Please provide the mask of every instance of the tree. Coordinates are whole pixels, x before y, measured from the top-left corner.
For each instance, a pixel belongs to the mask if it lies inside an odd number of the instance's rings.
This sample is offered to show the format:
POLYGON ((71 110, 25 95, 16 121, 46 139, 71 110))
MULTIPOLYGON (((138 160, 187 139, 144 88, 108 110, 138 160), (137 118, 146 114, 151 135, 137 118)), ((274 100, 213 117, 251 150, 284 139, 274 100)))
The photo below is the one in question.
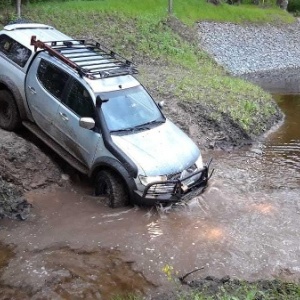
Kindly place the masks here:
POLYGON ((20 0, 15 0, 16 13, 17 17, 17 18, 21 18, 21 5, 22 1, 20 0))
POLYGON ((277 5, 282 9, 287 10, 288 2, 288 0, 277 0, 277 5))
POLYGON ((168 13, 171 14, 173 13, 173 0, 168 0, 168 13))

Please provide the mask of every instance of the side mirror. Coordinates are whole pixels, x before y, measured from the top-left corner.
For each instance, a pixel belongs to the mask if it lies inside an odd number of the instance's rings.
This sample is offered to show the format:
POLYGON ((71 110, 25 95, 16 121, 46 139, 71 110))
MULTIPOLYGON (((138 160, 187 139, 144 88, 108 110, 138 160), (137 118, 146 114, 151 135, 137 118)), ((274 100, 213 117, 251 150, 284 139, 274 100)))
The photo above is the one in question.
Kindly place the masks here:
POLYGON ((83 117, 79 119, 79 126, 85 129, 88 129, 89 130, 94 128, 95 126, 95 122, 93 118, 87 117, 83 117))
POLYGON ((165 104, 165 102, 164 101, 160 101, 159 103, 158 101, 158 105, 160 109, 164 109, 163 108, 165 104))

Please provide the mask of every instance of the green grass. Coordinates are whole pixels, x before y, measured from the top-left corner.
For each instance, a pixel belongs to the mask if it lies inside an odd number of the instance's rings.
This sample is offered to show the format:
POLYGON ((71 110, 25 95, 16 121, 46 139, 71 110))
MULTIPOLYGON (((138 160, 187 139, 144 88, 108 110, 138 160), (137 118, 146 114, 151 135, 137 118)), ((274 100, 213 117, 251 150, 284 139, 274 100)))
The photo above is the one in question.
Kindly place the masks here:
MULTIPOLYGON (((264 7, 260 5, 229 5, 224 3, 218 6, 213 5, 204 0, 187 0, 185 1, 173 0, 173 7, 174 15, 185 23, 190 24, 202 20, 239 23, 248 22, 262 23, 267 22, 275 23, 282 22, 292 22, 295 20, 288 13, 272 5, 264 7)), ((67 10, 85 12, 109 12, 122 13, 129 17, 150 16, 158 19, 166 16, 167 12, 167 0, 153 0, 149 1, 129 0, 100 0, 96 1, 79 1, 59 2, 59 6, 62 11, 67 10)), ((36 5, 42 5, 48 12, 55 11, 58 2, 44 2, 36 5)))
POLYGON ((216 6, 206 3, 206 0, 189 0, 183 1, 173 0, 175 16, 183 22, 178 30, 169 25, 167 11, 167 0, 142 1, 138 0, 100 0, 96 1, 42 2, 29 5, 23 9, 23 16, 34 21, 53 25, 60 30, 71 36, 81 38, 92 38, 102 41, 126 57, 135 61, 140 65, 141 74, 139 78, 151 92, 158 93, 158 97, 162 99, 172 99, 177 101, 198 102, 213 108, 211 118, 216 119, 222 118, 222 114, 226 113, 244 129, 255 135, 260 133, 264 129, 257 126, 257 120, 266 119, 275 112, 274 104, 270 101, 272 97, 255 86, 240 79, 229 77, 224 70, 220 67, 203 51, 197 45, 197 33, 193 22, 201 20, 212 20, 238 22, 291 22, 295 19, 287 13, 274 7, 264 8, 252 5, 230 5, 224 4, 216 6), (186 39, 185 35, 193 37, 186 39), (161 75, 165 80, 161 81, 161 75))
POLYGON ((196 291, 181 295, 179 294, 177 299, 180 300, 296 300, 300 299, 300 285, 293 283, 287 283, 276 280, 267 282, 266 281, 267 287, 263 287, 258 283, 254 283, 246 282, 241 281, 238 286, 230 286, 232 285, 227 283, 220 287, 218 291, 213 293, 210 289, 206 290, 204 287, 202 291, 196 291))
MULTIPOLYGON (((299 284, 282 282, 278 280, 271 280, 269 281, 261 281, 256 282, 236 281, 236 283, 226 283, 218 287, 210 288, 212 287, 204 286, 199 290, 193 289, 182 291, 180 286, 174 289, 172 299, 181 300, 296 300, 300 299, 300 288, 299 284)), ((114 300, 141 300, 144 298, 140 296, 123 297, 119 296, 111 299, 114 300)), ((163 299, 167 299, 166 295, 163 299)))
POLYGON ((179 1, 177 5, 175 5, 175 15, 180 19, 186 23, 191 24, 199 20, 204 20, 224 22, 241 23, 251 22, 252 23, 262 23, 269 22, 273 23, 280 22, 293 22, 293 18, 285 12, 275 7, 271 7, 263 8, 259 6, 251 5, 233 5, 223 4, 219 6, 213 6, 204 0, 195 0, 190 2, 192 7, 186 6, 185 2, 179 1))

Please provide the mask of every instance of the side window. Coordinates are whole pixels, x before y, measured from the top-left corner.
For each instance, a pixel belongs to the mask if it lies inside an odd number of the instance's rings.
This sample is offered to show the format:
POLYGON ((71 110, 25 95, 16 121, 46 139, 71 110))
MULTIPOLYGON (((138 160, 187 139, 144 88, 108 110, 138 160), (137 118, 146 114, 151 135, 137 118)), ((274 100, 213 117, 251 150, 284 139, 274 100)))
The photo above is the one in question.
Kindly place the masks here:
POLYGON ((23 68, 31 55, 31 50, 22 45, 6 35, 1 35, 0 38, 0 50, 4 55, 17 64, 23 68))
POLYGON ((52 64, 44 60, 41 60, 41 61, 38 68, 37 75, 38 78, 41 83, 47 91, 49 91, 52 95, 61 100, 63 91, 67 82, 69 78, 69 75, 52 64))
POLYGON ((71 88, 69 93, 66 99, 65 98, 62 102, 78 115, 80 116, 78 117, 94 117, 94 106, 91 98, 88 92, 78 81, 74 80, 74 81, 71 88))

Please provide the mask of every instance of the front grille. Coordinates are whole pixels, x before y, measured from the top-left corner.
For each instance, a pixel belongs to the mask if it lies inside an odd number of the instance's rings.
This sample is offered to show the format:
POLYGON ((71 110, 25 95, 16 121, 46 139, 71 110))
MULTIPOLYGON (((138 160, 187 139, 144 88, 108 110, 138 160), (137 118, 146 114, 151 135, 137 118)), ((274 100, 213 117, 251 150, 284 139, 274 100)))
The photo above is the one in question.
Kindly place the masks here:
POLYGON ((155 184, 150 187, 148 191, 148 193, 150 193, 154 195, 168 194, 172 194, 174 191, 175 186, 174 183, 170 183, 166 182, 167 183, 161 183, 155 184))

